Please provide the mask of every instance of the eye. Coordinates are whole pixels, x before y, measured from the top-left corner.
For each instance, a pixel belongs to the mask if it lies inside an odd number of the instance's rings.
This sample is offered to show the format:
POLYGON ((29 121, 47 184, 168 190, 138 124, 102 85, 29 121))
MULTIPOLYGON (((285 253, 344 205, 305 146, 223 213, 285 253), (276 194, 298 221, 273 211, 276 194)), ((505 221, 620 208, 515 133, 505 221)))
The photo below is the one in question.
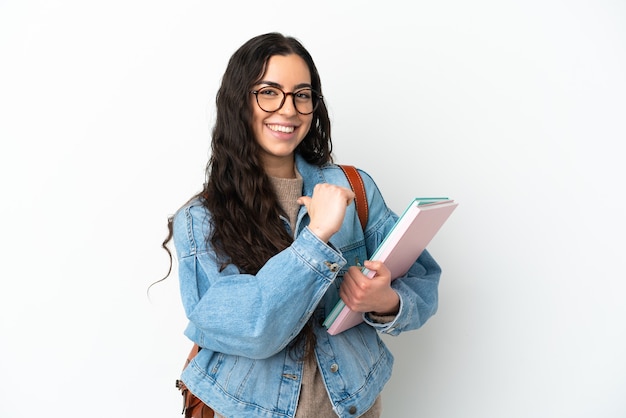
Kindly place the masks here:
POLYGON ((281 95, 282 93, 278 89, 271 87, 265 87, 261 89, 260 89, 258 93, 258 94, 268 98, 277 97, 281 95))
POLYGON ((295 96, 297 100, 306 101, 311 100, 312 98, 312 90, 310 89, 303 89, 305 90, 300 90, 294 93, 294 97, 295 96))

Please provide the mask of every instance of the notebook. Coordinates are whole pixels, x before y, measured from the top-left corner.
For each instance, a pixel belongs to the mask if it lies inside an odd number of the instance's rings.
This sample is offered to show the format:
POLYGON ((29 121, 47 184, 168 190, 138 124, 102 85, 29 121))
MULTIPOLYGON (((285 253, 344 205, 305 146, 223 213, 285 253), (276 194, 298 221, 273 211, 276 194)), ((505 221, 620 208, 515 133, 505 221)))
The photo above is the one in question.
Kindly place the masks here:
MULTIPOLYGON (((376 261, 382 261, 391 272, 392 280, 404 276, 459 204, 449 198, 415 198, 408 206, 399 218, 392 229, 381 243, 370 259, 376 261)), ((340 299, 325 320, 323 325, 328 328, 328 334, 335 335, 363 322, 363 313, 350 310, 341 299, 340 299)), ((374 277, 375 272, 363 268, 363 273, 368 277, 374 277)))

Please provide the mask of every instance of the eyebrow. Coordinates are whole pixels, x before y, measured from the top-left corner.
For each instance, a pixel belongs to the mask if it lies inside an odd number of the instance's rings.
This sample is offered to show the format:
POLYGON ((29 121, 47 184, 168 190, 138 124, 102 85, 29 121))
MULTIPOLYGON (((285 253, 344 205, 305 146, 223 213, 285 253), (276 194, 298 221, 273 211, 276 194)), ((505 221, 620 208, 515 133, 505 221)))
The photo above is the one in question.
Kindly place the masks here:
MULTIPOLYGON (((285 87, 280 84, 275 82, 262 80, 257 83, 258 84, 264 84, 269 86, 276 87, 283 89, 285 87)), ((304 88, 311 88, 312 90, 312 85, 308 83, 301 83, 294 86, 294 91, 304 88)))

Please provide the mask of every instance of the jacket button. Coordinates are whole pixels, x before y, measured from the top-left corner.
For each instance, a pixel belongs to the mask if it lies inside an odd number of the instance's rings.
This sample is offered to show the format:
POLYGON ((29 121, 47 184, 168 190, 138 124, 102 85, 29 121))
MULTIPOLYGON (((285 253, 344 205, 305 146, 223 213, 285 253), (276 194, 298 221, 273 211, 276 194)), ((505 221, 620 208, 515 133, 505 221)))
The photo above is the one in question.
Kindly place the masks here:
POLYGON ((336 363, 333 363, 330 367, 331 372, 336 373, 338 371, 339 367, 336 363))
POLYGON ((335 272, 339 271, 340 267, 338 263, 334 263, 326 262, 325 263, 330 270, 331 272, 335 272))
POLYGON ((354 405, 350 407, 348 412, 352 415, 356 414, 357 410, 356 405, 355 407, 354 405))

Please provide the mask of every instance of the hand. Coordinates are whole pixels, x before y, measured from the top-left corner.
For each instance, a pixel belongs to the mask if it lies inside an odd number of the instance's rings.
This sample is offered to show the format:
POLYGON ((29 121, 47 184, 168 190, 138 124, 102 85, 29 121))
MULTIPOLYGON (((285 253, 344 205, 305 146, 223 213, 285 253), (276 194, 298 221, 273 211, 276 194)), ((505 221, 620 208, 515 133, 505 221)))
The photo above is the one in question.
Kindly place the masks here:
POLYGON ((309 229, 323 241, 327 243, 331 236, 339 230, 343 222, 346 212, 346 208, 354 199, 354 194, 352 190, 336 185, 325 183, 320 183, 315 186, 312 197, 303 196, 298 199, 298 203, 306 206, 310 218, 309 229))
POLYGON ((391 274, 388 268, 381 261, 365 261, 363 266, 376 273, 371 279, 362 273, 360 268, 355 266, 350 267, 345 274, 339 293, 341 298, 350 309, 356 312, 372 312, 378 315, 394 315, 398 313, 400 304, 400 300, 398 295, 391 287, 391 274))

